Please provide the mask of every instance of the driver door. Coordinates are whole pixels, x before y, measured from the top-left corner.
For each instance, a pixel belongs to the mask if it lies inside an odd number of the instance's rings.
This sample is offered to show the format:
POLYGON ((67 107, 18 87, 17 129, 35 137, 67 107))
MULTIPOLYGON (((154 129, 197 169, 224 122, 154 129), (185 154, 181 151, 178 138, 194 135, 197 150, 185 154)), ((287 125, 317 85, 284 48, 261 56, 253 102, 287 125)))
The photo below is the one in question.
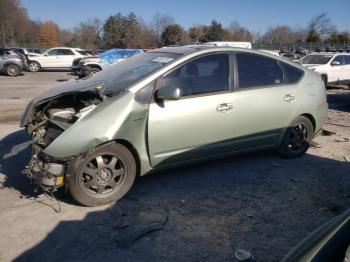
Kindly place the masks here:
POLYGON ((168 73, 161 80, 161 87, 171 86, 175 86, 179 88, 182 94, 180 100, 167 100, 157 101, 156 97, 150 105, 149 111, 148 134, 148 138, 150 157, 152 166, 160 166, 193 160, 210 156, 210 155, 223 153, 225 146, 233 136, 234 132, 234 126, 231 121, 232 115, 233 94, 230 87, 233 80, 233 72, 230 68, 230 55, 226 53, 218 53, 197 58, 168 73))

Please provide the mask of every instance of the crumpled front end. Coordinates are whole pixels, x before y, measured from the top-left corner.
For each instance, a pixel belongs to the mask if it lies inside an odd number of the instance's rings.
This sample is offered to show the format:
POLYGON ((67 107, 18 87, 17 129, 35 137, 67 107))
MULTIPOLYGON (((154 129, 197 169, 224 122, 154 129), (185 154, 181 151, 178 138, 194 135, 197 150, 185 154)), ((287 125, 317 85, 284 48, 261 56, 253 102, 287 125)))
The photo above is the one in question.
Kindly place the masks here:
POLYGON ((53 192, 65 184, 65 175, 68 161, 73 157, 70 157, 57 159, 44 153, 44 150, 61 135, 78 122, 82 120, 85 116, 96 108, 104 99, 97 91, 90 91, 67 94, 33 106, 33 110, 24 114, 29 114, 29 121, 26 128, 32 139, 32 156, 25 171, 27 175, 37 187, 49 192, 53 192))

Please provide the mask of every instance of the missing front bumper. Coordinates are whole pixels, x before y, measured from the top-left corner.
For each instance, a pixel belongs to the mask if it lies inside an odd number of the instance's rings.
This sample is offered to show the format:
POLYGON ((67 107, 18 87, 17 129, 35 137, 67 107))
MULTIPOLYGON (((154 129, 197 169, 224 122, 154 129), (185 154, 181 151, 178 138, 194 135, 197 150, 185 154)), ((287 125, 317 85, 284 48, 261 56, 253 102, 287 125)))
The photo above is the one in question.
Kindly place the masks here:
POLYGON ((65 184, 65 172, 66 168, 65 164, 60 163, 46 162, 40 159, 32 158, 27 167, 25 173, 30 180, 39 188, 47 192, 54 192, 65 184))

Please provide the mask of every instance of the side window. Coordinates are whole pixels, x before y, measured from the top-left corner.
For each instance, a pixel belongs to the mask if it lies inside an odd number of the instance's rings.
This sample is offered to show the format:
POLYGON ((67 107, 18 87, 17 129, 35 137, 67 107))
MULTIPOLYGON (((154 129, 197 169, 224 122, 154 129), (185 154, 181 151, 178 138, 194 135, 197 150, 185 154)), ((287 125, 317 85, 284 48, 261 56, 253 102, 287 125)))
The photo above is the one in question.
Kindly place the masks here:
POLYGON ((74 55, 74 54, 71 50, 67 49, 59 49, 58 52, 59 55, 74 55))
POLYGON ((280 62, 281 63, 285 73, 286 73, 288 80, 288 82, 293 84, 294 83, 298 82, 302 77, 304 73, 301 69, 298 68, 293 66, 286 63, 280 62))
POLYGON ((258 86, 273 85, 277 85, 283 83, 283 72, 276 60, 266 57, 260 55, 250 54, 245 54, 241 53, 236 55, 238 67, 239 79, 239 88, 246 88, 258 86))
POLYGON ((338 62, 341 64, 339 65, 344 65, 345 64, 344 57, 344 56, 339 55, 337 56, 333 59, 332 63, 334 62, 338 62))
POLYGON ((0 56, 4 56, 5 53, 3 49, 0 49, 0 56))
POLYGON ((54 56, 58 55, 58 49, 54 49, 50 51, 47 53, 49 56, 54 56))
POLYGON ((345 63, 346 65, 350 65, 350 55, 346 55, 348 56, 345 56, 345 63))
POLYGON ((214 54, 195 59, 177 69, 164 77, 163 78, 163 86, 167 86, 172 85, 178 87, 181 91, 182 96, 188 96, 207 93, 224 91, 229 90, 229 54, 214 54))

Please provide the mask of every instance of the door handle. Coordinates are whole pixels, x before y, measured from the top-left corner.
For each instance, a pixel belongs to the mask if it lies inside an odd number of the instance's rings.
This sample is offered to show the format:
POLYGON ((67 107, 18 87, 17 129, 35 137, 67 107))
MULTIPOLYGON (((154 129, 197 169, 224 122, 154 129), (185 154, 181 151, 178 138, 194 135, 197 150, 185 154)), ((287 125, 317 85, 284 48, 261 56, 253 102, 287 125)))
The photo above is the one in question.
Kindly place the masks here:
POLYGON ((223 103, 219 105, 216 108, 216 110, 220 112, 225 113, 232 110, 233 108, 232 104, 228 103, 223 103))
POLYGON ((284 101, 289 102, 294 101, 295 100, 295 96, 288 94, 284 96, 283 99, 284 101))

